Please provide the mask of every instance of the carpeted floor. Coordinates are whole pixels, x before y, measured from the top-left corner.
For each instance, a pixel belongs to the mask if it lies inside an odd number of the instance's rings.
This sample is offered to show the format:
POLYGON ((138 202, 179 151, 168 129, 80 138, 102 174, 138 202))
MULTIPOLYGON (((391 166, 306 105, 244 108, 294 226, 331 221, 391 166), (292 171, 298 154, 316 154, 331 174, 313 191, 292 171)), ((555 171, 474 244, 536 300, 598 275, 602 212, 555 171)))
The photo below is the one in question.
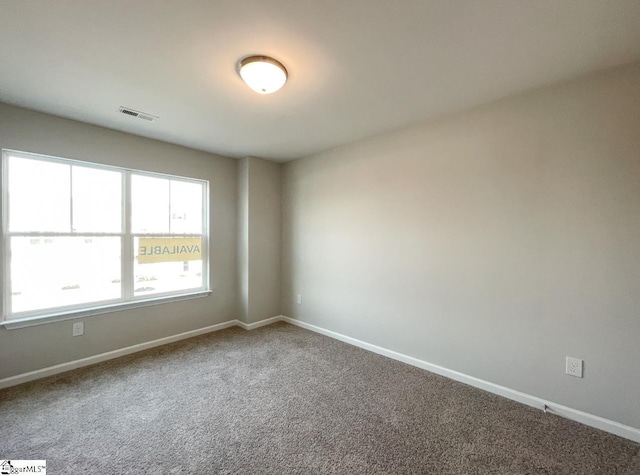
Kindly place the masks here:
POLYGON ((46 459, 49 473, 125 474, 187 473, 208 474, 611 474, 640 474, 640 445, 513 402, 485 392, 284 323, 249 331, 234 328, 187 340, 49 378, 0 391, 0 457, 11 459, 46 459))

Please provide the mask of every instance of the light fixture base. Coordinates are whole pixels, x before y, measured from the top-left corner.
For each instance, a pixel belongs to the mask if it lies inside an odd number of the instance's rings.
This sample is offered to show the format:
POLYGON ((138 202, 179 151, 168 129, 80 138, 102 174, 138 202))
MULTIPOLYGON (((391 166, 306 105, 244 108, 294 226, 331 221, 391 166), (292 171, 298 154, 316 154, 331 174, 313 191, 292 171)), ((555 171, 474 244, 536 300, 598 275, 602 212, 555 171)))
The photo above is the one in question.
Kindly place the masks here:
POLYGON ((237 71, 239 75, 243 80, 251 89, 260 94, 269 94, 277 91, 286 83, 288 76, 287 70, 283 64, 276 60, 270 57, 262 55, 252 55, 244 58, 239 61, 237 65, 237 71))

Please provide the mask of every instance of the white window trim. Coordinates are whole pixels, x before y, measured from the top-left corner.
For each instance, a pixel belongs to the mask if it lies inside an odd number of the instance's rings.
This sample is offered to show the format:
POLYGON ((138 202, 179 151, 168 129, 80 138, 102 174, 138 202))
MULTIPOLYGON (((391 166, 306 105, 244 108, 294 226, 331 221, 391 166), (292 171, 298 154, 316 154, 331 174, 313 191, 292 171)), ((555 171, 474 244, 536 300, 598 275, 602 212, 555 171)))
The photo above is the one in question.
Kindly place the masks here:
POLYGON ((209 182, 206 180, 95 163, 78 160, 7 149, 2 149, 2 230, 0 264, 3 281, 2 313, 0 317, 0 325, 8 329, 19 328, 121 311, 141 307, 197 298, 205 297, 211 294, 209 276, 209 182), (89 236, 119 236, 122 240, 121 299, 96 302, 24 312, 9 318, 11 285, 9 277, 9 253, 8 238, 14 235, 29 236, 72 236, 76 237, 89 236), (122 212, 123 226, 121 232, 108 233, 38 232, 28 232, 10 233, 8 229, 8 156, 81 166, 104 170, 112 170, 122 173, 122 212), (203 184, 202 209, 202 235, 195 233, 172 234, 164 233, 134 233, 131 229, 131 207, 130 187, 132 174, 178 180, 203 184), (202 237, 202 287, 135 297, 133 293, 133 238, 146 236, 153 237, 202 237))
POLYGON ((39 316, 17 319, 4 320, 0 325, 10 330, 64 321, 101 315, 138 308, 165 304, 168 303, 201 298, 211 295, 212 290, 205 290, 196 292, 182 294, 155 298, 147 298, 146 300, 113 304, 93 307, 80 310, 52 313, 43 316, 39 316))

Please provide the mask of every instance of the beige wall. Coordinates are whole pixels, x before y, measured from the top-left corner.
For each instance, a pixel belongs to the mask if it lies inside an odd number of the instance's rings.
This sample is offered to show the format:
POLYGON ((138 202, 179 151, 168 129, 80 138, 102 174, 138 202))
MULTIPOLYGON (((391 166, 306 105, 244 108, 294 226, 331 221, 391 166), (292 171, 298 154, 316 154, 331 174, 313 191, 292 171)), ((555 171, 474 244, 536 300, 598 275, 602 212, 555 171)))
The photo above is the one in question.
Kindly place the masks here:
POLYGON ((551 401, 640 428, 640 236, 640 63, 613 71, 519 96, 451 117, 345 146, 316 156, 285 164, 283 181, 283 314, 551 401), (566 355, 585 359, 584 380, 564 375, 566 355), (295 294, 303 294, 303 305, 295 304, 295 294))
POLYGON ((243 321, 250 323, 280 315, 280 301, 281 283, 280 272, 281 250, 281 164, 253 157, 247 157, 239 160, 239 229, 238 240, 239 244, 240 308, 243 321))
POLYGON ((208 297, 84 318, 85 336, 71 337, 71 321, 55 323, 13 330, 0 329, 0 379, 6 377, 215 324, 237 318, 237 263, 236 256, 237 234, 237 164, 235 160, 35 112, 0 104, 0 147, 139 169, 210 180, 211 243, 210 252, 210 275, 212 294, 208 297))

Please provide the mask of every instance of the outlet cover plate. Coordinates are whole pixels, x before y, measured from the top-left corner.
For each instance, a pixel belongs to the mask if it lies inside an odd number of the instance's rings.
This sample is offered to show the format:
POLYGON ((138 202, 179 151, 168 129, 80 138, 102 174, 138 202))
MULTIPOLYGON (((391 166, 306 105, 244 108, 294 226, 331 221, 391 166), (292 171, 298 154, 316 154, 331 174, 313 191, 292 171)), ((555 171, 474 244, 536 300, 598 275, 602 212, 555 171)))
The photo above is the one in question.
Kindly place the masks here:
POLYGON ((73 325, 72 330, 72 334, 74 337, 77 336, 82 336, 84 333, 84 322, 75 322, 73 325))
POLYGON ((566 356, 566 374, 576 377, 581 378, 583 377, 583 360, 581 359, 566 356))

